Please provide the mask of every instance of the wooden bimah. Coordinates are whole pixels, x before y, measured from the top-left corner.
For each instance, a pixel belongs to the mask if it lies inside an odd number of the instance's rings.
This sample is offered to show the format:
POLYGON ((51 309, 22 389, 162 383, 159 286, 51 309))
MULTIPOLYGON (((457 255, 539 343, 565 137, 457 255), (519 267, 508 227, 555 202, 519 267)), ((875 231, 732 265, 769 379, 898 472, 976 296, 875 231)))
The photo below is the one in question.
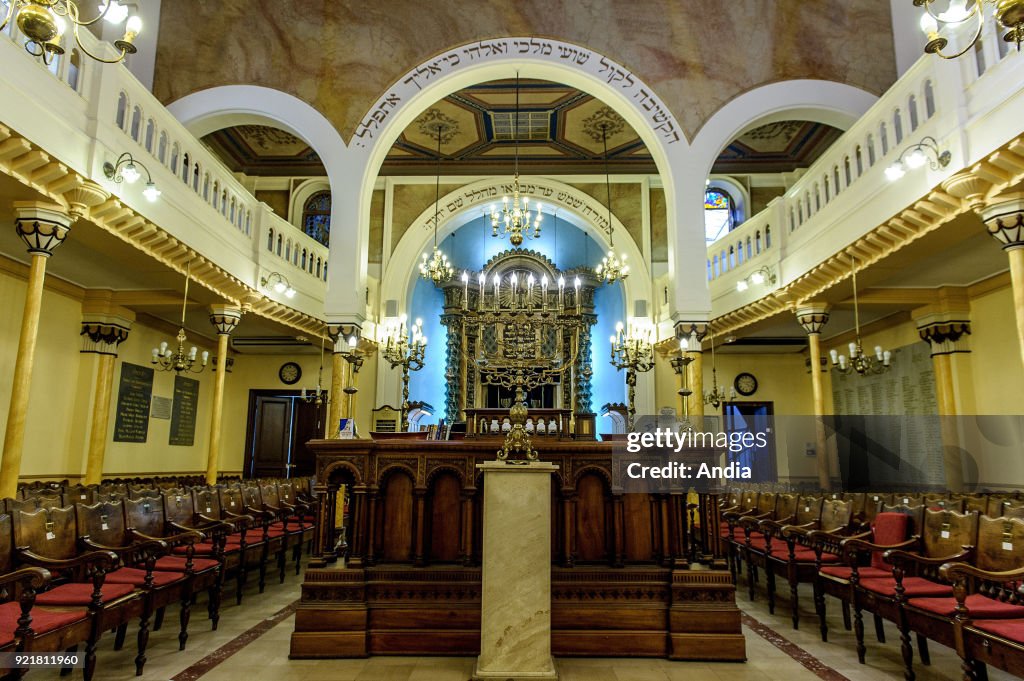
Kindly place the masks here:
MULTIPOLYGON (((455 441, 361 440, 318 440, 308 444, 317 454, 318 521, 310 566, 305 576, 289 655, 294 658, 359 657, 371 655, 479 655, 481 626, 484 476, 476 466, 495 460, 495 441, 488 437, 455 441), (344 516, 349 527, 336 526, 344 516)), ((745 647, 731 574, 713 566, 725 564, 720 547, 705 536, 689 537, 687 496, 682 493, 624 494, 612 488, 612 443, 557 438, 534 438, 541 460, 558 468, 550 477, 551 651, 555 656, 641 656, 693 660, 745 660, 745 647), (712 566, 690 564, 698 556, 712 566)), ((708 510, 718 508, 712 498, 700 508, 700 526, 717 528, 718 522, 708 510)))

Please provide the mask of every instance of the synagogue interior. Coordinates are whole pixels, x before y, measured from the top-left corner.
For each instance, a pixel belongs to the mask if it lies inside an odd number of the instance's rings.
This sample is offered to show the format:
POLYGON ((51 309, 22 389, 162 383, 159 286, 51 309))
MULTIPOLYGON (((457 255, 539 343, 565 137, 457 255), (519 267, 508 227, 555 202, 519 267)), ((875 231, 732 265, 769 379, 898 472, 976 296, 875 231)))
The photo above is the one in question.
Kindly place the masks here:
POLYGON ((726 681, 1002 681, 1024 672, 1024 0, 881 0, 742 2, 571 0, 559 3, 243 0, 0 0, 0 468, 0 678, 330 681, 726 681))

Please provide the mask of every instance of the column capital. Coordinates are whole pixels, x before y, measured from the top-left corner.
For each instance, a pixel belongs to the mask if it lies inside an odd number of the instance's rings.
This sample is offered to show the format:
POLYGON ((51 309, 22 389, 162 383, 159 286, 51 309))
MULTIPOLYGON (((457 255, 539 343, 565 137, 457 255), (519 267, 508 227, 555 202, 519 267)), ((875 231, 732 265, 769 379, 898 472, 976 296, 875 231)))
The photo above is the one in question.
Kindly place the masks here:
POLYGON ((217 331, 218 335, 230 335, 239 323, 242 315, 242 311, 239 307, 229 304, 216 304, 210 306, 210 321, 217 331))
POLYGON ((85 313, 82 318, 81 333, 83 345, 80 352, 84 354, 101 354, 117 356, 118 352, 118 346, 128 338, 133 320, 118 315, 94 314, 85 313))
POLYGON ((362 329, 360 325, 355 323, 342 323, 329 323, 327 326, 327 332, 329 337, 334 343, 334 352, 342 352, 350 350, 348 339, 354 337, 357 339, 357 345, 362 339, 362 329))
POLYGON ((796 308, 795 312, 797 320, 808 334, 819 334, 829 319, 829 313, 830 307, 827 303, 817 302, 809 302, 801 305, 796 308))
POLYGON ((946 313, 930 313, 916 318, 919 337, 930 345, 932 356, 959 353, 970 353, 968 337, 971 333, 971 323, 968 316, 956 317, 946 313))
MULTIPOLYGON (((696 337, 698 342, 702 342, 707 335, 709 330, 709 322, 705 320, 687 321, 689 320, 676 320, 674 324, 675 335, 677 339, 696 337)), ((691 347, 691 352, 700 352, 699 348, 695 349, 691 347)))
POLYGON ((34 201, 18 201, 13 204, 15 215, 15 227, 18 235, 26 245, 30 254, 49 257, 52 253, 67 237, 74 219, 61 205, 51 203, 34 201))
POLYGON ((964 200, 972 210, 978 211, 982 209, 986 202, 985 196, 992 188, 992 183, 971 172, 962 172, 945 180, 940 184, 946 192, 955 197, 964 200))
POLYGON ((989 234, 1002 244, 1003 250, 1011 250, 1024 247, 1024 191, 993 198, 978 212, 985 224, 989 234))
POLYGON ((108 199, 110 195, 103 187, 91 181, 84 181, 62 195, 68 204, 68 212, 74 221, 87 217, 92 207, 99 205, 108 199))

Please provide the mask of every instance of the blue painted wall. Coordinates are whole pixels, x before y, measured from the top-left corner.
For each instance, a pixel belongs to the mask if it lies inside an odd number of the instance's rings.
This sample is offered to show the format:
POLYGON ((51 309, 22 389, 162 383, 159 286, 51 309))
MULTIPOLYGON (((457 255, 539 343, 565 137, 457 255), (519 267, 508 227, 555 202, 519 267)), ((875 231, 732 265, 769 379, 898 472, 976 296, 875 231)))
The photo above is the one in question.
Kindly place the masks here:
MULTIPOLYGON (((424 418, 421 423, 435 423, 443 414, 446 382, 445 377, 446 331, 440 322, 443 300, 441 291, 422 279, 418 279, 414 287, 408 314, 410 319, 421 318, 428 343, 424 369, 412 374, 410 381, 410 400, 423 400, 432 405, 437 413, 430 419, 424 418)), ((609 365, 610 341, 617 320, 625 321, 624 298, 620 283, 598 288, 595 297, 596 322, 592 334, 592 412, 607 402, 625 402, 624 376, 609 365)), ((525 247, 540 253, 553 261, 560 271, 580 266, 597 267, 603 255, 602 247, 582 230, 561 220, 555 221, 551 215, 545 215, 541 238, 524 242, 525 247)), ((509 249, 508 240, 492 238, 489 220, 481 217, 463 226, 443 240, 441 247, 456 268, 456 279, 467 269, 473 277, 495 255, 509 249)))

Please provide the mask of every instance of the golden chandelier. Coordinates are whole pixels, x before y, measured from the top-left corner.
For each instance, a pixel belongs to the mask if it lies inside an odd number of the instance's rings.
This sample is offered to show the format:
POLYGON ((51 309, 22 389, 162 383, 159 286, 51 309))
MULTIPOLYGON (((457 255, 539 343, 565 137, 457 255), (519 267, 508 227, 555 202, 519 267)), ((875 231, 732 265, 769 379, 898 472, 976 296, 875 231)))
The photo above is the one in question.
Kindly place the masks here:
POLYGON ((985 4, 994 4, 994 16, 1000 27, 1007 31, 1002 37, 1005 42, 1015 43, 1019 52, 1024 41, 1024 0, 972 0, 950 0, 947 9, 943 12, 937 13, 932 9, 937 0, 913 0, 915 6, 924 8, 925 12, 920 21, 920 25, 928 40, 924 51, 929 54, 935 54, 944 59, 954 59, 966 53, 973 48, 981 36, 985 20, 985 4), (948 39, 940 35, 940 29, 947 27, 956 28, 965 24, 973 19, 977 22, 974 36, 962 50, 954 54, 946 54, 941 51, 949 44, 948 39))
POLYGON ((41 58, 48 65, 54 56, 62 55, 65 51, 61 43, 69 24, 79 49, 92 59, 105 63, 116 63, 121 61, 129 54, 134 54, 137 50, 134 42, 143 27, 139 15, 128 16, 128 8, 117 0, 101 2, 98 15, 92 19, 82 20, 77 0, 10 0, 7 13, 0 25, 1 32, 13 18, 19 31, 26 37, 25 48, 31 55, 41 58), (83 43, 79 34, 80 28, 94 25, 102 19, 113 24, 125 23, 123 37, 113 43, 121 55, 112 59, 106 59, 90 52, 83 43))
POLYGON ((612 222, 612 203, 610 187, 610 178, 608 160, 607 135, 608 130, 611 125, 609 121, 602 121, 597 125, 601 132, 604 152, 606 183, 606 195, 608 214, 607 232, 609 237, 609 250, 595 270, 596 275, 602 282, 610 284, 618 280, 624 280, 629 275, 629 267, 626 263, 627 256, 624 254, 620 255, 616 254, 614 243, 614 226, 612 222))
POLYGON ((521 196, 518 165, 519 157, 519 77, 517 71, 516 80, 516 89, 515 110, 513 126, 513 137, 515 145, 514 177, 512 187, 511 203, 507 195, 502 198, 502 205, 500 213, 495 206, 491 206, 490 213, 493 237, 500 238, 507 234, 512 245, 517 247, 521 245, 525 238, 539 238, 541 234, 541 224, 543 220, 542 206, 538 204, 535 212, 531 212, 528 197, 521 196))
POLYGON ((437 234, 439 218, 439 198, 441 152, 442 136, 446 128, 444 121, 439 120, 432 124, 436 128, 437 136, 437 164, 435 188, 435 211, 433 229, 433 249, 431 257, 427 253, 423 254, 419 269, 421 277, 438 285, 451 279, 453 275, 454 270, 446 255, 439 249, 437 241, 437 234))

